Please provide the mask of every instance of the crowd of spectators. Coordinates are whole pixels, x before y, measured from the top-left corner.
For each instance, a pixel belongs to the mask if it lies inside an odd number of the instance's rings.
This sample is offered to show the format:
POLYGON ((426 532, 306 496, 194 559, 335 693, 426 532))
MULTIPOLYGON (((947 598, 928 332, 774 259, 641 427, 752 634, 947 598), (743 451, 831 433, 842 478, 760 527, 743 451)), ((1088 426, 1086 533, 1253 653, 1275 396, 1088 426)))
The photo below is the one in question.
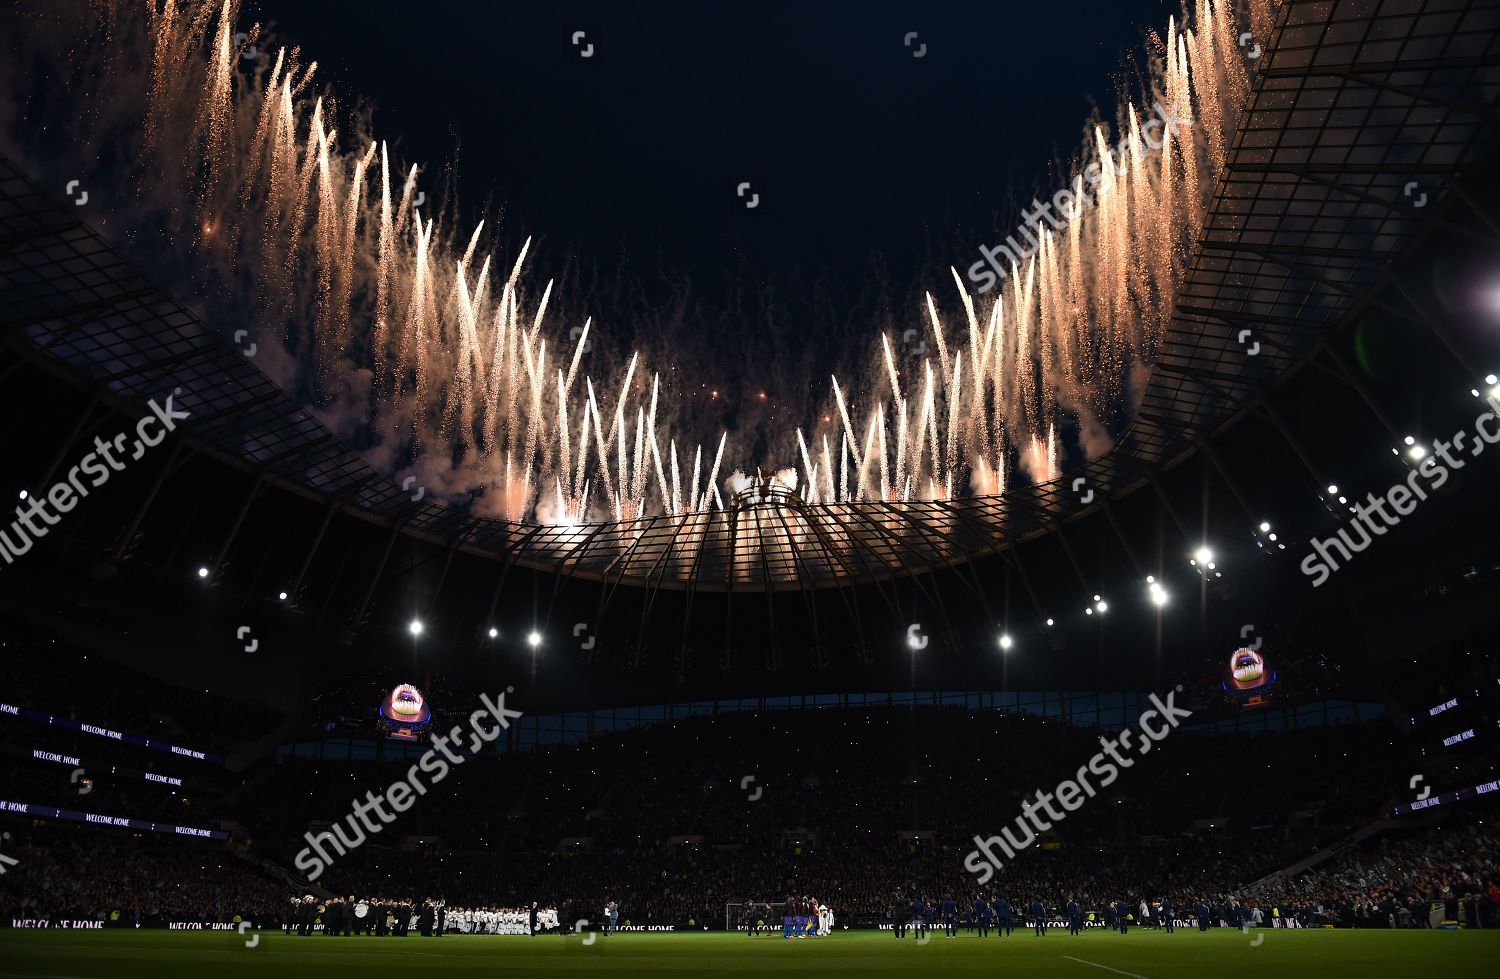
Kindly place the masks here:
MULTIPOLYGON (((931 831, 942 844, 990 835, 1015 817, 1028 795, 1069 777, 1099 751, 1098 732, 1038 717, 946 708, 866 708, 769 714, 726 713, 597 737, 581 744, 513 755, 470 758, 402 817, 401 833, 442 837, 451 850, 551 850, 562 837, 587 837, 607 849, 653 848, 674 836, 699 836, 709 845, 765 846, 798 829, 825 844, 879 845, 903 831, 931 831)), ((1355 828, 1405 789, 1398 774, 1382 761, 1396 743, 1392 726, 1379 723, 1251 735, 1215 736, 1179 731, 1133 762, 1103 799, 1072 814, 1055 832, 1060 841, 1072 844, 1118 841, 1233 824, 1243 827, 1275 825, 1315 844, 1355 828)), ((407 762, 356 764, 286 759, 273 791, 244 819, 263 839, 290 844, 315 820, 332 822, 348 812, 351 798, 403 778, 407 762)))
POLYGON ((1431 927, 1433 919, 1460 921, 1471 927, 1500 927, 1500 837, 1478 824, 1443 831, 1382 838, 1372 847, 1352 849, 1288 879, 1275 879, 1245 890, 1249 897, 1298 909, 1311 921, 1353 927, 1431 927))
POLYGON ((283 718, 266 708, 219 696, 207 690, 182 688, 130 668, 104 656, 79 649, 53 633, 11 621, 0 639, 0 655, 8 667, 3 702, 80 722, 104 726, 148 738, 161 739, 196 750, 223 754, 272 730, 283 718))
MULTIPOLYGON (((940 707, 863 707, 698 717, 531 752, 469 757, 363 845, 337 857, 317 884, 339 893, 431 897, 462 907, 524 907, 537 900, 584 918, 612 899, 634 923, 719 923, 727 904, 807 893, 838 909, 845 921, 886 915, 896 892, 971 899, 982 890, 1021 906, 1037 900, 1056 907, 1071 894, 1087 907, 1167 897, 1180 909, 1202 899, 1218 909, 1232 894, 1286 920, 1362 925, 1414 922, 1426 901, 1483 924, 1494 917, 1494 840, 1487 835, 1428 834, 1320 864, 1312 875, 1247 888, 1378 817, 1406 793, 1396 727, 1388 721, 1245 735, 1175 731, 1120 772, 1118 781, 1043 835, 983 888, 963 866, 975 836, 989 837, 1014 820, 1037 790, 1071 777, 1098 752, 1100 732, 1038 717, 940 707)), ((284 913, 289 889, 218 847, 166 837, 86 829, 23 832, 4 849, 28 866, 0 878, 0 904, 14 911, 205 918, 284 913)), ((411 762, 335 762, 286 759, 226 813, 248 829, 254 852, 289 868, 313 828, 347 818, 354 801, 407 777, 411 762)), ((184 805, 162 793, 140 803, 152 814, 184 805)), ((38 801, 69 798, 59 767, 56 782, 38 801)))
POLYGON ((101 920, 126 926, 174 921, 231 921, 236 916, 274 916, 286 900, 283 886, 241 861, 222 845, 161 834, 58 824, 27 825, 8 820, 3 855, 14 861, 0 877, 0 908, 8 919, 101 920))

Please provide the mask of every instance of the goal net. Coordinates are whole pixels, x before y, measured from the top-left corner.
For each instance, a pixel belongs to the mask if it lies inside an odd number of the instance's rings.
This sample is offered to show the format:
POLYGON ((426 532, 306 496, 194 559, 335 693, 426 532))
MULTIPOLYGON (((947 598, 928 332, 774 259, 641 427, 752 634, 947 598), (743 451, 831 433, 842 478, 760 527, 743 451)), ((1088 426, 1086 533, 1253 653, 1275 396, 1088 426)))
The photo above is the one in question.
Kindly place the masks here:
POLYGON ((730 931, 745 931, 758 922, 763 927, 774 927, 779 930, 782 924, 783 902, 763 901, 735 902, 726 904, 725 915, 725 930, 730 931))

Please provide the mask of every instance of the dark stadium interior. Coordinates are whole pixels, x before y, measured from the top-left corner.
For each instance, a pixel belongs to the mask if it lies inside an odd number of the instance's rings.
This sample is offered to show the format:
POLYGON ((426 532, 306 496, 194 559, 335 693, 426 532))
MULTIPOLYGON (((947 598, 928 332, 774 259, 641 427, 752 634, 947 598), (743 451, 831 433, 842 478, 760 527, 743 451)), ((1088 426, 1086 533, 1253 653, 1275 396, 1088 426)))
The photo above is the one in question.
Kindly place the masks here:
MULTIPOLYGON (((0 17, 13 64, 0 70, 0 494, 19 503, 0 531, 0 971, 75 979, 138 974, 24 942, 28 929, 255 930, 292 955, 315 933, 391 947, 394 935, 556 935, 577 950, 621 930, 762 936, 741 975, 804 968, 757 947, 825 929, 816 943, 943 933, 1040 928, 1144 933, 1300 929, 1488 932, 1434 971, 1480 976, 1500 931, 1500 556, 1500 4, 1486 0, 1220 0, 1242 36, 1192 3, 1010 4, 922 13, 936 71, 916 73, 918 8, 897 3, 731 12, 665 1, 636 16, 609 4, 370 6, 353 20, 342 5, 17 3, 0 17), (1187 185, 1169 291, 1102 299, 1060 289, 1086 332, 1139 318, 1142 353, 1045 333, 1061 306, 1037 299, 1035 350, 1013 338, 1024 381, 970 396, 942 348, 949 426, 970 397, 980 436, 908 420, 891 339, 923 329, 963 357, 991 356, 962 273, 978 244, 1021 222, 1019 202, 1083 171, 1077 121, 1109 124, 1132 91, 1167 100, 1182 69, 1161 37, 1192 22, 1195 100, 1206 135, 1143 198, 1165 212, 1172 179, 1187 185), (435 224, 396 225, 423 257, 387 270, 391 201, 358 186, 380 129, 403 168, 422 162, 435 224), (518 325, 508 384, 530 383, 531 409, 456 350, 491 327, 467 311, 471 289, 518 325), (281 43, 326 66, 284 117, 306 150, 267 149, 281 43), (852 495, 801 441, 821 416, 855 461, 852 495), (524 479, 472 429, 505 404, 524 479), (141 440, 84 493, 79 462, 122 432, 141 440), (1119 375, 1103 412, 1071 388, 1091 358, 1119 375), (670 466, 658 459, 657 392, 636 350, 672 389, 670 466), (256 139, 246 160, 287 152, 256 190, 232 147, 256 139), (700 461, 736 442, 715 480, 674 439, 697 426, 700 461), (251 240, 281 223, 307 231, 282 254, 251 240), (182 174, 151 168, 174 134, 188 143, 182 174), (471 283, 463 244, 495 259, 488 285, 471 283), (1416 504, 1372 530, 1390 486, 1416 504), (431 346, 381 394, 385 361, 431 346), (888 479, 886 402, 860 402, 888 376, 893 393, 888 479), (405 312, 379 297, 404 275, 416 282, 405 312), (96 189, 92 209, 61 189, 76 170, 96 189), (384 353, 386 317, 419 324, 384 353), (741 177, 770 205, 747 223, 741 177), (501 124, 486 89, 525 103, 501 124), (1079 32, 1064 53, 1021 42, 1079 32), (574 323, 602 330, 590 363, 574 323)), ((1052 962, 1037 975, 1261 975, 1252 955, 1195 966, 1189 933, 1162 949, 1052 962)), ((1352 952, 1338 967, 1386 976, 1434 946, 1352 952)), ((276 965, 288 975, 346 975, 382 967, 380 958, 276 965)), ((235 940, 204 952, 224 975, 260 974, 235 940)), ((522 960, 521 974, 608 970, 609 959, 522 960)), ((935 368, 901 341, 901 383, 935 385, 935 368)), ((900 959, 870 969, 965 973, 993 965, 900 959)), ((1317 952, 1270 967, 1276 975, 1334 975, 1317 952)), ((696 968, 659 946, 618 970, 696 968)), ((1141 291, 1160 241, 1122 264, 1141 291)), ((185 966, 139 945, 130 967, 185 966)))

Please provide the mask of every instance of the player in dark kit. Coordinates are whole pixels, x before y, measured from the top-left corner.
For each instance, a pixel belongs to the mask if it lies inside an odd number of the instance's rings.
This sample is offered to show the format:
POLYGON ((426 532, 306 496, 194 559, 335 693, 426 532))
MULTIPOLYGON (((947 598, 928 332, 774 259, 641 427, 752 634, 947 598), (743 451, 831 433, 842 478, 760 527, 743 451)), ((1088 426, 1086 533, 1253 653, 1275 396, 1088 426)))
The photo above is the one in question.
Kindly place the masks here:
POLYGON ((1047 928, 1046 910, 1044 904, 1039 900, 1033 900, 1031 907, 1031 913, 1034 920, 1035 935, 1039 937, 1045 936, 1047 928))
POLYGON ((996 930, 998 934, 1003 929, 1005 937, 1010 937, 1012 932, 1014 913, 1012 908, 1004 898, 999 898, 994 903, 997 922, 996 930))
POLYGON ((1173 911, 1169 899, 1163 897, 1161 903, 1159 913, 1159 919, 1168 934, 1173 932, 1173 911))
POLYGON ((1068 919, 1070 935, 1079 935, 1082 929, 1083 917, 1081 909, 1071 894, 1065 906, 1065 912, 1068 919))
POLYGON ((905 937, 912 910, 910 902, 902 895, 898 894, 892 906, 893 931, 895 938, 900 939, 905 937))
POLYGON ((978 930, 979 938, 988 937, 992 921, 992 912, 990 907, 983 897, 976 897, 973 903, 972 910, 973 920, 978 930))
POLYGON ((950 898, 946 898, 941 901, 941 913, 946 937, 957 937, 957 921, 958 913, 955 901, 950 898))

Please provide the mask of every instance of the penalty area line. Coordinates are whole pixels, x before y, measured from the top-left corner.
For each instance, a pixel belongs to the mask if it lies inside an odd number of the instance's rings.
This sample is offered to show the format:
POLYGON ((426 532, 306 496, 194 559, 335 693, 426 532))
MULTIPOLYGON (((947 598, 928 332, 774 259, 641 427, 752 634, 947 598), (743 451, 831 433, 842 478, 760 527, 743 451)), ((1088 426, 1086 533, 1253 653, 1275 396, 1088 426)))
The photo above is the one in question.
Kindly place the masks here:
POLYGON ((1083 959, 1065 955, 1063 958, 1115 973, 1135 979, 1146 979, 1146 977, 1083 959))

